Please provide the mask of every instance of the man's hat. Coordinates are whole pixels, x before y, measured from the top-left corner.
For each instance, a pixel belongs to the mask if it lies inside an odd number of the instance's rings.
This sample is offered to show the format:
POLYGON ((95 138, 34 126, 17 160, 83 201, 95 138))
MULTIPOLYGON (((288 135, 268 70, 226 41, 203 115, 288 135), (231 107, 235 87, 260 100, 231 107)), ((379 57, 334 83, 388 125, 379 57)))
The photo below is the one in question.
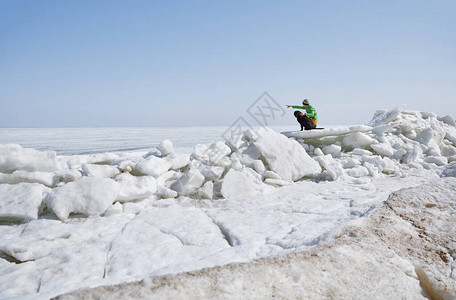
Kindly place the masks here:
POLYGON ((304 99, 302 102, 303 105, 309 105, 309 103, 308 99, 304 99))

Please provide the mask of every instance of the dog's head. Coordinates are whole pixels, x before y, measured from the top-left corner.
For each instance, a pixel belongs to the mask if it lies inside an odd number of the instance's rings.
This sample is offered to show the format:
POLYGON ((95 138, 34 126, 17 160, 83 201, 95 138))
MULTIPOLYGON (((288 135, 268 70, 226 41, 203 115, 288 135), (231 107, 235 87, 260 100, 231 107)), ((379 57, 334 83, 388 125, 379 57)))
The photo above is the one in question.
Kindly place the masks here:
POLYGON ((297 119, 301 114, 301 112, 299 111, 295 111, 294 114, 294 115, 297 119))

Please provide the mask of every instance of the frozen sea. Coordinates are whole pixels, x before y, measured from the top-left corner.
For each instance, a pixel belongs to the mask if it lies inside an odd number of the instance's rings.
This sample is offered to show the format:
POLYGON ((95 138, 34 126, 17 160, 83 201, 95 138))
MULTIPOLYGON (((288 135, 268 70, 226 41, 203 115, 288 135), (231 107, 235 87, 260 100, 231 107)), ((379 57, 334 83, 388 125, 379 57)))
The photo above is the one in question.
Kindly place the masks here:
MULTIPOLYGON (((211 127, 116 127, 56 128, 0 128, 0 144, 16 143, 26 148, 31 148, 42 151, 50 150, 56 152, 60 155, 79 155, 109 152, 146 152, 154 148, 162 141, 168 139, 172 141, 176 152, 189 154, 192 153, 196 144, 202 144, 211 143, 216 141, 223 140, 229 128, 228 126, 213 126, 211 127)), ((271 128, 278 132, 290 130, 298 126, 284 126, 272 126, 271 128)))

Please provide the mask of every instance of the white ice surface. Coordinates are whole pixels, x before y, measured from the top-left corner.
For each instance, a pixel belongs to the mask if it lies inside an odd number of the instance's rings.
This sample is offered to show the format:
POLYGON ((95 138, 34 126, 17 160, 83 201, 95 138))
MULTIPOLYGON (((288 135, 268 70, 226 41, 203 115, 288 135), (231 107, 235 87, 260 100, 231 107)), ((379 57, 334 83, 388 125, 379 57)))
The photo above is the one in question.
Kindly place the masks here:
POLYGON ((404 189, 390 195, 385 204, 374 211, 369 218, 362 218, 354 220, 334 232, 332 241, 303 249, 304 250, 260 259, 247 263, 236 263, 170 276, 165 276, 112 286, 105 286, 80 290, 58 297, 63 300, 88 298, 97 299, 139 298, 144 299, 280 299, 454 299, 456 294, 455 267, 453 263, 454 227, 456 220, 454 201, 456 194, 456 181, 453 177, 445 179, 431 179, 429 183, 416 188, 404 189))
POLYGON ((47 196, 44 201, 45 205, 54 212, 57 217, 63 220, 67 219, 71 213, 80 213, 87 216, 94 216, 101 215, 110 205, 114 203, 118 196, 120 188, 119 184, 113 180, 108 178, 88 177, 84 177, 74 182, 68 183, 60 187, 53 189, 47 196))
POLYGON ((312 176, 319 173, 321 169, 317 162, 315 162, 299 144, 295 140, 288 139, 284 136, 276 134, 274 131, 268 128, 261 128, 260 130, 254 131, 247 131, 246 135, 250 140, 258 151, 264 158, 269 167, 270 170, 275 172, 285 180, 298 180, 305 176, 312 176))
POLYGON ((352 126, 345 126, 333 128, 330 128, 300 131, 286 131, 281 133, 289 137, 304 138, 315 138, 329 136, 338 136, 350 133, 357 132, 361 132, 368 131, 372 129, 372 127, 364 125, 356 125, 352 126))
POLYGON ((10 173, 17 170, 34 171, 55 171, 59 168, 56 157, 56 153, 52 151, 47 151, 43 152, 32 149, 23 148, 19 145, 15 144, 0 144, 0 172, 5 173, 10 173))
POLYGON ((10 219, 17 220, 24 220, 26 221, 38 218, 38 214, 41 209, 41 205, 44 197, 49 189, 44 187, 45 186, 35 183, 20 183, 15 185, 5 184, 0 184, 0 220, 10 219))
MULTIPOLYGON (((0 224, 0 298, 44 299, 80 288, 124 282, 193 270, 235 262, 249 262, 257 258, 298 251, 330 242, 335 238, 333 233, 349 223, 368 216, 386 200, 391 193, 405 187, 416 187, 443 176, 454 177, 453 150, 456 145, 456 130, 450 121, 443 122, 434 114, 397 110, 377 112, 373 129, 349 131, 345 130, 318 138, 288 138, 269 129, 249 130, 234 144, 219 142, 197 146, 191 156, 172 153, 169 142, 162 143, 161 150, 149 149, 148 153, 102 153, 90 155, 58 156, 16 146, 3 147, 0 180, 0 209, 7 216, 18 216, 22 223, 12 222, 6 217, 0 224)), ((441 186, 442 193, 453 192, 441 186)))
POLYGON ((74 219, 69 223, 43 219, 16 226, 0 226, 3 242, 0 246, 0 251, 20 262, 3 265, 0 285, 3 297, 29 295, 33 298, 45 298, 82 287, 130 281, 148 277, 193 270, 234 262, 245 262, 256 258, 274 255, 318 244, 325 240, 332 231, 349 221, 366 215, 377 205, 386 199, 391 192, 404 187, 420 185, 438 176, 430 171, 422 170, 404 178, 383 175, 379 178, 361 183, 348 177, 332 182, 303 182, 283 187, 260 197, 236 197, 197 207, 185 207, 175 204, 169 206, 143 209, 138 215, 123 214, 85 219, 74 219), (19 233, 27 229, 27 235, 19 233))

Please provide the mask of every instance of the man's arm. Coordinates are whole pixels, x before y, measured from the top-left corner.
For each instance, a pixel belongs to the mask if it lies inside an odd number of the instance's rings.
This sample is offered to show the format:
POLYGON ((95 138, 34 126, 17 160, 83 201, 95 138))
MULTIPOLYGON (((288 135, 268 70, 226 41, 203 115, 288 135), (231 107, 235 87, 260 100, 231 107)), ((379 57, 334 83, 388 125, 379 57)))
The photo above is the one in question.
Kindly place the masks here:
POLYGON ((303 106, 298 106, 286 105, 288 109, 289 108, 292 107, 290 108, 301 109, 305 109, 305 107, 303 106))

